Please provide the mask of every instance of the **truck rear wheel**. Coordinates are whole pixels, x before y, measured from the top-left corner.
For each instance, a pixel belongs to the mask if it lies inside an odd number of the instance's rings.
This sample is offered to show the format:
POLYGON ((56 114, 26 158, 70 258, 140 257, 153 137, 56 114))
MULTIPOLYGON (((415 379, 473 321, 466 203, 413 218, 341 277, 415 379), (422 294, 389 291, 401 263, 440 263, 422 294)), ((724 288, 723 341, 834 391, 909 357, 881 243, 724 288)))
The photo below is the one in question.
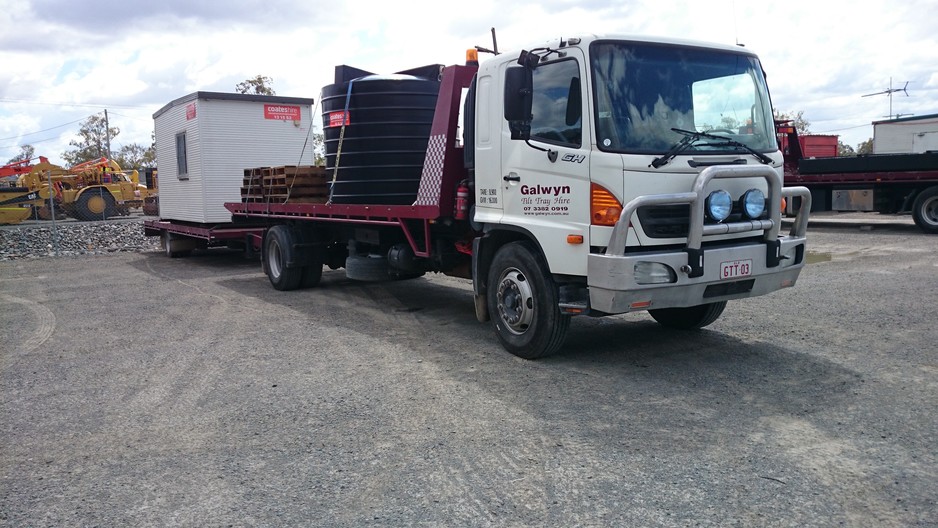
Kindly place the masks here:
POLYGON ((320 259, 318 263, 314 263, 302 268, 302 275, 299 288, 311 288, 317 286, 321 280, 323 269, 323 264, 320 259))
POLYGON ((490 268, 487 299, 489 313, 499 341, 512 354, 527 359, 534 359, 552 354, 562 345, 570 322, 570 316, 561 314, 558 304, 558 290, 546 265, 532 246, 525 242, 514 242, 501 247, 495 255, 490 268))
POLYGON ((80 195, 74 205, 74 214, 77 219, 87 221, 102 220, 109 216, 116 214, 116 203, 112 195, 106 191, 102 192, 94 189, 90 189, 80 195))
POLYGON ((927 233, 938 233, 938 186, 934 186, 926 189, 917 196, 913 206, 913 217, 917 226, 927 233))
POLYGON ((287 263, 295 261, 295 236, 289 227, 284 225, 276 225, 269 229, 264 239, 263 258, 264 269, 271 283, 275 289, 282 291, 296 290, 303 280, 304 268, 287 267, 287 263))
POLYGON ((728 302, 726 301, 712 303, 682 308, 669 308, 653 310, 649 310, 649 314, 661 325, 671 328, 686 330, 703 328, 716 321, 723 312, 728 302))

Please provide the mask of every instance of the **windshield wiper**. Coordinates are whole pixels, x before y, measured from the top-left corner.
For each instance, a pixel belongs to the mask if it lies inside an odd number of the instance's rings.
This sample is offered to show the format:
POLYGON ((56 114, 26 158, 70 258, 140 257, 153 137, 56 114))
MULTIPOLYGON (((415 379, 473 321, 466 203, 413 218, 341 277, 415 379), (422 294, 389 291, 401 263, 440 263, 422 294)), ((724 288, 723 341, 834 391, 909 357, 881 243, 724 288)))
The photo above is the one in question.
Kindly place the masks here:
POLYGON ((705 146, 720 147, 736 147, 744 150, 758 159, 763 164, 772 164, 772 159, 765 155, 753 149, 746 144, 729 138, 720 138, 724 141, 721 143, 709 143, 705 146))
POLYGON ((649 166, 657 169, 667 164, 676 156, 688 148, 695 142, 699 140, 703 137, 700 133, 687 131, 680 129, 673 128, 670 130, 683 134, 685 137, 671 147, 665 154, 660 157, 655 158, 649 166))
POLYGON ((722 143, 709 143, 705 146, 724 147, 735 147, 740 148, 755 156, 758 160, 764 164, 769 164, 773 161, 769 157, 756 151, 744 143, 722 136, 700 132, 691 131, 675 128, 671 128, 671 130, 685 136, 666 153, 662 156, 654 159, 649 166, 657 169, 667 164, 679 154, 687 149, 702 138, 717 140, 722 143))

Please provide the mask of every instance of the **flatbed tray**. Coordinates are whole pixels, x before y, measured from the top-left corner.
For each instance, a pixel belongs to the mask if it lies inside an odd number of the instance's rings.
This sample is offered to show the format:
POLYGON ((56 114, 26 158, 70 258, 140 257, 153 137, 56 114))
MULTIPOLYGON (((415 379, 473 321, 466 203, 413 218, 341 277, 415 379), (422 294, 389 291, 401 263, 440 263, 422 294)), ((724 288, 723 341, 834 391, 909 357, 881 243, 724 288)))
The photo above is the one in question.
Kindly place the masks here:
POLYGON ((866 173, 873 172, 938 171, 938 152, 930 151, 925 153, 913 154, 874 154, 858 156, 821 158, 806 158, 799 160, 798 169, 800 174, 866 173))
POLYGON ((399 205, 308 203, 259 203, 229 202, 224 205, 235 216, 259 218, 284 218, 329 221, 349 221, 378 222, 385 220, 395 222, 401 219, 409 219, 432 220, 440 217, 440 207, 436 205, 399 205))

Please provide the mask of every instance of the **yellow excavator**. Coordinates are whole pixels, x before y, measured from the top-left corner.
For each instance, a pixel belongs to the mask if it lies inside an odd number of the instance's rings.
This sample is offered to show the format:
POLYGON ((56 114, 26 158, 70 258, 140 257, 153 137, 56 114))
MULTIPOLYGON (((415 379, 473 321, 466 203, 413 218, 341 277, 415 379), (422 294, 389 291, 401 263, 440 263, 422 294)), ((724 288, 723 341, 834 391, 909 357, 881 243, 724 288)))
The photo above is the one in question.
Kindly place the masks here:
MULTIPOLYGON (((66 169, 50 163, 43 157, 29 172, 18 177, 16 187, 37 191, 47 199, 52 195, 55 208, 71 217, 84 221, 101 220, 111 216, 130 214, 129 209, 142 207, 146 198, 154 191, 139 183, 139 176, 137 170, 125 171, 113 160, 104 157, 78 164, 66 169)), ((51 211, 48 205, 36 205, 39 218, 51 218, 51 211)))

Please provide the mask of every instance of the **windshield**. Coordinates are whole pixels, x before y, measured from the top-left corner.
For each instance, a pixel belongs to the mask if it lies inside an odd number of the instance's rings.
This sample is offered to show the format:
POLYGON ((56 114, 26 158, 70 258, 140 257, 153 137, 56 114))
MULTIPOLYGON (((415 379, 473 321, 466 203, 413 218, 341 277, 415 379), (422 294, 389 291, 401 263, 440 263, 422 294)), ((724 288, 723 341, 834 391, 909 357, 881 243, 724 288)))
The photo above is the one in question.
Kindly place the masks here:
MULTIPOLYGON (((626 42, 599 41, 592 44, 590 61, 596 105, 597 137, 599 148, 606 151, 638 153, 659 153, 667 151, 685 136, 670 129, 675 128, 724 136, 743 143, 756 151, 765 152, 777 149, 771 106, 758 58, 750 55, 709 49, 626 42)), ((734 151, 725 144, 701 143, 689 146, 685 152, 710 153, 734 151)))

